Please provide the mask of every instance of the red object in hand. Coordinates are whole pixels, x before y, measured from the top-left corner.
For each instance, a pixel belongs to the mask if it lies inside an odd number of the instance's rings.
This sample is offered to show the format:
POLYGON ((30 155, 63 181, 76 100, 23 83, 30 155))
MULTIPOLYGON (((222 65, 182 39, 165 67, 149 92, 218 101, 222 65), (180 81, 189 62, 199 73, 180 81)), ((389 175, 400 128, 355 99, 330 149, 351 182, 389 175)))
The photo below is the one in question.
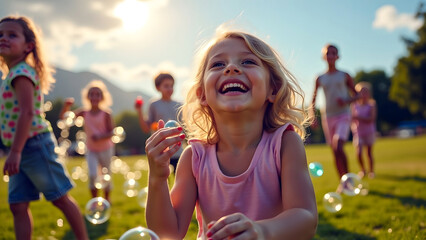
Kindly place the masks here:
POLYGON ((142 96, 137 96, 136 101, 135 99, 135 104, 140 107, 140 105, 141 107, 143 103, 143 99, 142 96))

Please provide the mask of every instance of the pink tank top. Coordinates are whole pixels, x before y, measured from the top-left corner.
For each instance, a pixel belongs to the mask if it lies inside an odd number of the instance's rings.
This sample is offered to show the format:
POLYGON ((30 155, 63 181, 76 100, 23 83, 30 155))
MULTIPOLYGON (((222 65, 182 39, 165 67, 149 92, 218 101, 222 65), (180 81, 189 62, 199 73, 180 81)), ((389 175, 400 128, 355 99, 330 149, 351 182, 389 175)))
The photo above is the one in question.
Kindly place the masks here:
POLYGON ((87 137, 86 140, 86 145, 89 150, 95 152, 99 152, 104 151, 114 146, 114 144, 110 138, 108 138, 96 141, 96 142, 92 140, 92 136, 96 134, 103 134, 107 132, 106 121, 106 114, 103 110, 95 114, 90 113, 88 110, 83 113, 84 121, 84 127, 83 127, 87 137))
POLYGON ((241 212, 253 220, 259 220, 273 217, 282 211, 281 182, 281 143, 283 132, 288 129, 293 130, 293 125, 286 124, 278 129, 274 132, 270 133, 264 131, 261 140, 256 149, 250 165, 246 171, 240 175, 231 177, 224 175, 220 169, 216 155, 216 145, 210 145, 198 140, 190 140, 189 142, 192 147, 193 156, 192 159, 192 169, 198 188, 198 198, 196 202, 196 212, 199 229, 198 239, 205 239, 204 232, 209 222, 233 213, 241 212))

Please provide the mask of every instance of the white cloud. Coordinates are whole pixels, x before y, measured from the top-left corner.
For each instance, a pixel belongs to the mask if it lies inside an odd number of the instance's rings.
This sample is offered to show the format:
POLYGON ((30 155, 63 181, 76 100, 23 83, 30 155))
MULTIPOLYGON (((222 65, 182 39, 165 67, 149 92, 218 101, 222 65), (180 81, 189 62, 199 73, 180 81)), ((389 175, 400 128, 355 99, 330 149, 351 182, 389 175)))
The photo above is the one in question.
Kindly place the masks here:
POLYGON ((376 12, 376 16, 373 23, 373 28, 384 28, 388 30, 388 31, 392 31, 398 28, 407 28, 412 30, 416 30, 422 26, 423 22, 421 19, 415 18, 414 14, 399 13, 395 7, 391 5, 386 5, 379 8, 376 12))
POLYGON ((164 72, 166 71, 171 73, 175 79, 175 95, 176 99, 181 100, 183 99, 182 95, 184 82, 190 78, 190 70, 186 67, 181 67, 177 66, 173 63, 166 61, 154 66, 143 64, 133 67, 128 67, 119 62, 99 63, 92 64, 90 68, 91 71, 97 73, 108 80, 125 90, 131 91, 134 90, 140 90, 151 95, 157 95, 153 80, 156 75, 160 72, 164 72))

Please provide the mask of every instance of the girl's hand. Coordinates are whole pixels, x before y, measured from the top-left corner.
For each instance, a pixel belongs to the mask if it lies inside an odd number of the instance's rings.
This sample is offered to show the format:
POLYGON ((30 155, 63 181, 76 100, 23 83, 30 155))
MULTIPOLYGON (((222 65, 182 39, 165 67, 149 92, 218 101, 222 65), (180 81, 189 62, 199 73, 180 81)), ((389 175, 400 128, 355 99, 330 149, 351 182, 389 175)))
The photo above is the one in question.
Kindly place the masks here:
POLYGON ((19 173, 19 169, 21 158, 21 153, 10 151, 10 152, 5 162, 5 164, 3 170, 3 174, 6 175, 11 176, 16 174, 19 173))
POLYGON ((236 213, 223 217, 217 221, 210 222, 208 225, 208 230, 206 233, 207 239, 232 239, 245 240, 254 239, 258 240, 260 239, 264 239, 262 231, 260 225, 243 214, 241 213, 236 213))
POLYGON ((168 128, 164 128, 164 120, 159 120, 158 125, 159 129, 155 132, 147 139, 146 144, 145 150, 148 160, 150 172, 149 177, 150 180, 167 180, 170 173, 169 165, 171 156, 178 151, 181 145, 181 141, 185 139, 185 135, 182 132, 182 127, 168 128))

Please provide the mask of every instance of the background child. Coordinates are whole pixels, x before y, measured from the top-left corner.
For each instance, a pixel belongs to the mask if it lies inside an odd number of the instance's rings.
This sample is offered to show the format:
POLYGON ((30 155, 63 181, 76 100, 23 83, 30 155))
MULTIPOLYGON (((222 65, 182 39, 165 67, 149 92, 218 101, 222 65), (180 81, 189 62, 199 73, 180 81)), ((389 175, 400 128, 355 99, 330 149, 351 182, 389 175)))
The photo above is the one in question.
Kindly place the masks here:
MULTIPOLYGON (((86 156, 89 172, 89 186, 92 197, 97 197, 98 193, 98 190, 95 186, 95 182, 99 174, 111 174, 110 167, 111 163, 111 159, 114 154, 114 144, 111 139, 113 132, 114 125, 109 108, 112 104, 112 98, 107 88, 103 82, 99 80, 92 80, 81 92, 83 107, 75 111, 76 117, 82 116, 84 120, 83 128, 86 134, 86 145, 87 149, 86 156)), ((65 112, 70 110, 71 105, 75 102, 73 98, 67 98, 59 116, 62 118, 65 112)), ((110 201, 109 196, 111 188, 111 181, 106 181, 104 189, 104 195, 106 200, 110 201)))
MULTIPOLYGON (((318 89, 322 87, 325 97, 325 106, 321 109, 322 117, 322 126, 327 143, 331 146, 335 162, 339 177, 339 179, 345 174, 349 172, 346 153, 344 151, 344 144, 348 139, 349 135, 351 118, 350 117, 350 103, 356 100, 356 92, 352 78, 348 73, 341 71, 336 68, 336 62, 339 58, 337 46, 329 44, 322 49, 323 59, 328 63, 328 70, 317 78, 315 82, 315 86, 312 100, 311 117, 315 118, 315 103, 318 89), (352 93, 354 97, 350 97, 352 93)), ((317 124, 314 122, 313 127, 317 124)))
POLYGON ((43 104, 43 94, 47 94, 53 81, 52 72, 43 56, 39 35, 32 21, 25 17, 15 17, 11 16, 0 19, 0 66, 4 77, 0 89, 1 96, 0 105, 1 138, 5 146, 11 147, 2 172, 10 176, 9 183, 8 200, 13 217, 16 239, 31 239, 33 225, 31 212, 29 208, 29 201, 39 200, 39 193, 42 192, 47 200, 51 202, 63 212, 78 239, 88 239, 83 219, 78 206, 73 198, 67 193, 73 186, 62 164, 58 161, 54 150, 56 143, 50 124, 44 117, 42 108, 43 104))
POLYGON ((146 212, 146 219, 148 227, 158 233, 161 238, 182 239, 185 235, 195 207, 199 228, 199 239, 225 239, 238 237, 242 239, 308 239, 314 236, 317 223, 317 214, 315 197, 307 166, 306 157, 302 139, 305 135, 304 126, 306 122, 303 106, 304 98, 301 90, 293 76, 283 66, 276 52, 266 43, 254 36, 241 32, 226 32, 219 36, 208 45, 202 53, 196 77, 190 89, 182 109, 183 124, 191 140, 180 158, 174 185, 169 194, 167 179, 170 173, 167 165, 170 157, 179 149, 181 140, 185 138, 182 127, 163 129, 164 121, 159 122, 160 129, 147 140, 146 149, 150 168, 148 198, 146 212))
POLYGON ((360 97, 356 102, 352 103, 351 107, 352 117, 352 123, 351 127, 353 135, 353 143, 356 148, 357 156, 361 171, 359 174, 362 178, 366 173, 366 169, 363 162, 363 147, 367 147, 367 154, 369 162, 369 171, 368 175, 370 178, 374 178, 374 159, 372 151, 374 142, 375 142, 376 126, 375 124, 377 112, 375 100, 371 97, 371 84, 367 82, 361 82, 355 85, 355 87, 360 97))
MULTIPOLYGON (((145 120, 142 109, 143 104, 135 103, 135 108, 138 114, 140 126, 143 132, 150 133, 158 129, 157 123, 160 119, 166 122, 169 120, 178 120, 178 110, 182 104, 176 101, 172 100, 172 95, 174 91, 174 79, 172 75, 168 73, 160 73, 155 77, 154 81, 156 89, 161 93, 161 99, 155 99, 150 101, 148 113, 148 118, 145 120)), ((183 149, 181 147, 171 158, 170 162, 176 170, 177 163, 181 153, 183 149)))

